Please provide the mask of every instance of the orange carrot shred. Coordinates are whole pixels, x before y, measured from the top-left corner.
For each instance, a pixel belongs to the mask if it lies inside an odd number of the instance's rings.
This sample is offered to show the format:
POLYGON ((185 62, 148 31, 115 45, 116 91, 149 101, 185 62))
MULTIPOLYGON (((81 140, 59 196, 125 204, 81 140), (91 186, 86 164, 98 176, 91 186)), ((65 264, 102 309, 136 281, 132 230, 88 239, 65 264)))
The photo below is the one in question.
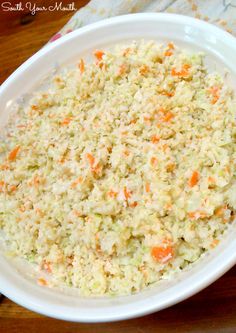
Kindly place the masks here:
POLYGON ((133 201, 135 202, 129 204, 129 207, 134 208, 138 205, 137 201, 133 201))
POLYGON ((3 192, 4 186, 5 186, 5 182, 4 181, 0 181, 0 192, 3 192))
POLYGON ((131 49, 132 48, 126 48, 123 53, 124 58, 125 57, 130 53, 131 49))
POLYGON ((124 190, 124 195, 126 200, 129 200, 127 199, 131 198, 131 196, 132 192, 128 190, 126 186, 125 185, 123 192, 124 190))
POLYGON ((93 155, 89 153, 87 153, 86 156, 88 160, 91 167, 93 167, 95 162, 95 159, 93 155))
POLYGON ((83 179, 81 176, 79 177, 73 182, 72 183, 70 187, 73 188, 75 188, 78 184, 82 183, 83 179))
POLYGON ((156 166, 158 162, 158 161, 156 157, 152 157, 151 160, 151 164, 152 166, 156 166))
POLYGON ((220 96, 219 93, 219 88, 218 86, 214 86, 212 88, 211 86, 208 90, 208 93, 212 95, 211 104, 213 104, 214 105, 218 100, 220 96))
POLYGON ((213 248, 215 247, 219 244, 219 240, 218 239, 214 239, 211 244, 212 249, 213 248))
POLYGON ((15 147, 11 152, 10 152, 8 157, 10 161, 14 161, 15 160, 20 149, 20 146, 15 147))
POLYGON ((13 185, 11 185, 9 191, 12 192, 13 192, 17 190, 17 186, 13 185))
POLYGON ((144 65, 141 66, 139 70, 140 74, 143 75, 147 73, 148 73, 149 69, 149 67, 148 66, 144 64, 144 65))
POLYGON ((145 185, 145 189, 148 194, 150 191, 150 183, 147 182, 145 185))
POLYGON ((162 119, 162 121, 167 122, 171 120, 174 116, 175 115, 171 112, 167 112, 167 113, 162 119))
POLYGON ((40 286, 47 286, 48 285, 47 281, 43 278, 39 278, 37 281, 40 286))
POLYGON ((61 123, 63 125, 67 125, 71 122, 72 118, 70 117, 66 117, 66 119, 65 117, 61 123))
POLYGON ((3 164, 1 165, 0 166, 0 170, 8 170, 9 169, 9 165, 7 164, 3 164))
POLYGON ((189 185, 190 187, 194 187, 199 181, 199 177, 200 179, 199 173, 197 171, 193 171, 193 172, 189 180, 189 185))
POLYGON ((153 135, 151 138, 151 142, 154 143, 154 144, 159 142, 160 141, 160 137, 156 136, 158 135, 153 135))
POLYGON ((151 250, 151 254, 154 259, 160 263, 162 263, 162 264, 166 263, 173 258, 174 254, 173 247, 169 245, 170 246, 161 246, 153 247, 151 250))
POLYGON ((168 43, 168 48, 173 50, 174 48, 175 50, 175 47, 173 43, 171 42, 168 43))
POLYGON ((104 53, 104 52, 100 50, 96 50, 94 53, 94 54, 97 59, 97 60, 101 61, 103 57, 104 53))
POLYGON ((207 215, 204 211, 196 210, 197 211, 190 212, 189 211, 188 216, 190 219, 197 220, 201 218, 201 219, 207 217, 207 215))
POLYGON ((120 75, 122 75, 126 73, 126 68, 125 64, 121 64, 123 65, 120 65, 118 73, 120 75))
POLYGON ((44 260, 43 259, 42 268, 43 269, 49 273, 52 273, 52 266, 51 262, 44 260))
POLYGON ((112 198, 116 198, 116 197, 118 193, 112 190, 111 189, 108 193, 107 192, 108 196, 112 198))
POLYGON ((171 73, 172 76, 185 77, 187 77, 189 74, 189 70, 191 66, 188 64, 184 64, 179 72, 178 70, 177 72, 176 68, 172 68, 171 73))
POLYGON ((163 144, 162 148, 164 152, 168 149, 169 145, 168 147, 168 144, 163 144))
POLYGON ((227 205, 222 206, 218 207, 215 211, 215 215, 219 217, 222 217, 224 214, 225 209, 227 209, 227 205))
POLYGON ((168 57, 174 54, 173 53, 171 50, 166 50, 164 54, 164 55, 168 57))
POLYGON ((78 66, 81 74, 84 72, 85 68, 85 66, 84 61, 81 57, 80 62, 78 66))
POLYGON ((208 182, 214 184, 216 181, 214 177, 209 176, 208 178, 208 182))
POLYGON ((163 95, 165 96, 172 97, 174 96, 174 93, 173 92, 169 92, 164 90, 161 92, 159 93, 163 95))
POLYGON ((40 108, 36 105, 31 105, 31 109, 35 111, 36 111, 40 108))

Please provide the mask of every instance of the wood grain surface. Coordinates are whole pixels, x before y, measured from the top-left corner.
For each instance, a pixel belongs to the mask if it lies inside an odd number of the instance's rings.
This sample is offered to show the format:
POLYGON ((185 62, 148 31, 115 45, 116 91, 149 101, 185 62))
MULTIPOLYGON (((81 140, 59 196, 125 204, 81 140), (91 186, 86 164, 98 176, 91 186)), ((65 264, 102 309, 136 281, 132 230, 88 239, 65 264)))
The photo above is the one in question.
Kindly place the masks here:
MULTIPOLYGON (((23 308, 4 297, 0 298, 0 333, 55 333, 61 332, 66 333, 72 332, 97 333, 136 333, 181 332, 236 333, 236 266, 220 279, 203 291, 183 302, 170 308, 154 314, 136 319, 106 324, 84 324, 70 323, 49 318, 39 315, 23 308)), ((0 8, 0 62, 1 66, 0 77, 0 84, 23 62, 43 46, 68 20, 73 13, 57 12, 41 12, 32 17, 27 11, 21 12, 5 12, 4 14, 0 8)), ((89 1, 83 0, 74 1, 77 9, 84 5, 89 1)), ((38 4, 42 4, 55 3, 55 1, 32 1, 38 4)), ((20 1, 11 1, 12 4, 20 1)), ((63 1, 64 5, 69 1, 63 1)))

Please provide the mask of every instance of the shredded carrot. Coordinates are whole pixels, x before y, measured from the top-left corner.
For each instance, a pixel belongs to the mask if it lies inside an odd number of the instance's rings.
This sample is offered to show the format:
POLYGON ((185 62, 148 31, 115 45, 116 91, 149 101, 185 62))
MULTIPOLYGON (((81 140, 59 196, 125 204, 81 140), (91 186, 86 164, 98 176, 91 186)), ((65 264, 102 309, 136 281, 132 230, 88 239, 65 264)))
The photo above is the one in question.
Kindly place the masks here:
POLYGON ((167 203, 165 206, 165 209, 170 210, 172 209, 172 204, 171 203, 167 203))
POLYGON ((163 144, 162 147, 163 151, 165 152, 168 148, 169 147, 168 144, 163 144))
POLYGON ((72 183, 70 187, 73 188, 75 188, 77 185, 82 183, 83 179, 81 176, 79 177, 73 182, 72 183))
POLYGON ((170 42, 169 44, 168 42, 168 48, 165 52, 164 54, 165 56, 169 56, 173 55, 173 51, 175 48, 174 49, 174 44, 170 42))
POLYGON ((172 68, 171 73, 172 76, 185 77, 187 77, 189 74, 189 70, 191 66, 188 64, 184 64, 179 72, 178 70, 177 72, 176 68, 172 68))
POLYGON ((174 96, 174 93, 173 92, 169 92, 165 90, 164 90, 160 92, 160 94, 165 96, 172 97, 174 96))
POLYGON ((36 188, 40 183, 40 178, 37 176, 35 176, 33 180, 33 183, 36 188))
POLYGON ((45 216, 44 215, 43 211, 41 209, 37 208, 35 210, 37 214, 41 217, 45 216))
POLYGON ((137 121, 137 119, 132 119, 130 122, 130 124, 135 124, 137 121))
POLYGON ((13 192, 17 190, 17 186, 13 185, 11 185, 9 189, 9 192, 13 192))
POLYGON ((154 143, 154 144, 159 142, 160 141, 160 137, 156 135, 153 135, 151 138, 151 142, 154 143))
POLYGON ((161 114, 166 114, 167 112, 167 111, 164 107, 160 107, 158 110, 158 112, 163 113, 161 114))
POLYGON ((213 248, 215 247, 219 244, 219 240, 218 239, 214 239, 211 244, 212 249, 213 248))
POLYGON ((94 54, 98 61, 101 61, 103 57, 104 53, 104 52, 100 50, 96 50, 94 53, 94 54))
POLYGON ((150 191, 150 183, 146 182, 145 187, 146 192, 149 193, 150 191))
POLYGON ((175 48, 174 44, 171 42, 168 43, 168 48, 174 50, 175 48))
POLYGON ((151 250, 151 254, 154 259, 160 263, 164 264, 165 263, 166 263, 173 258, 174 254, 174 251, 172 246, 168 245, 169 246, 161 246, 153 247, 151 250))
POLYGON ((224 214, 225 209, 227 209, 227 205, 222 206, 218 207, 215 211, 215 215, 218 217, 222 217, 224 214))
POLYGON ((49 273, 52 273, 52 266, 51 262, 44 260, 43 261, 43 262, 41 266, 42 268, 43 269, 49 273))
POLYGON ((138 205, 137 201, 133 201, 135 202, 129 204, 129 207, 134 208, 138 205))
POLYGON ((31 105, 31 110, 35 111, 39 110, 39 107, 36 105, 31 105))
POLYGON ((95 160, 94 156, 90 153, 87 153, 86 155, 86 159, 87 158, 92 172, 97 174, 102 170, 102 166, 98 163, 97 162, 95 166, 95 160))
POLYGON ((4 181, 0 181, 0 192, 3 192, 5 184, 5 182, 4 181))
POLYGON ((213 104, 213 105, 218 101, 219 97, 220 96, 213 96, 212 101, 211 99, 211 104, 213 104))
POLYGON ((0 164, 0 169, 3 170, 8 170, 9 169, 9 165, 7 164, 2 164, 1 166, 0 164))
POLYGON ((173 55, 173 52, 170 50, 166 50, 164 54, 164 56, 170 57, 169 56, 173 55))
POLYGON ((153 166, 157 166, 158 161, 156 157, 152 157, 151 160, 151 165, 153 166))
POLYGON ((193 220, 197 220, 201 218, 202 219, 206 217, 207 217, 207 215, 204 211, 196 210, 197 211, 193 211, 188 213, 188 217, 193 220))
POLYGON ((126 64, 121 64, 123 65, 120 65, 118 73, 120 75, 122 75, 126 73, 126 69, 127 69, 125 65, 126 64))
POLYGON ((41 278, 38 279, 37 282, 40 286, 47 286, 48 284, 48 283, 45 279, 41 277, 41 278))
POLYGON ((216 181, 214 177, 209 176, 208 178, 208 182, 214 184, 215 184, 216 181))
POLYGON ((67 125, 71 122, 72 118, 70 117, 66 117, 66 119, 65 117, 61 123, 63 125, 67 125))
POLYGON ((18 146, 16 147, 10 152, 8 157, 10 161, 14 161, 16 159, 18 152, 19 154, 20 146, 18 146))
POLYGON ((167 122, 171 120, 173 117, 174 119, 174 114, 173 113, 169 111, 170 112, 166 112, 168 113, 162 118, 162 121, 167 122))
POLYGON ((125 151, 123 152, 125 156, 129 156, 130 154, 131 153, 127 150, 123 150, 125 151))
POLYGON ((193 172, 189 180, 189 185, 190 187, 194 187, 199 181, 200 176, 198 172, 199 171, 193 171, 193 172))
POLYGON ((88 160, 91 167, 93 168, 95 161, 95 159, 93 155, 89 153, 87 153, 86 156, 88 160))
POLYGON ((78 66, 81 74, 84 72, 85 68, 84 60, 81 58, 78 66))
POLYGON ((132 48, 126 48, 123 53, 124 58, 125 57, 130 53, 131 49, 132 48))
POLYGON ((144 64, 143 66, 142 64, 139 70, 139 71, 141 75, 145 75, 147 72, 148 74, 149 68, 148 66, 144 64))
POLYGON ((111 190, 107 193, 108 195, 108 196, 112 198, 116 198, 118 193, 112 190, 111 190))
POLYGON ((207 90, 210 95, 212 96, 211 103, 212 104, 214 105, 218 100, 220 96, 219 92, 220 88, 217 86, 212 86, 214 87, 211 87, 207 90))
POLYGON ((97 165, 92 167, 92 172, 96 174, 97 174, 102 170, 102 166, 98 163, 97 165))
POLYGON ((128 200, 130 197, 131 199, 131 196, 132 192, 128 190, 126 186, 125 186, 123 190, 125 199, 128 200))

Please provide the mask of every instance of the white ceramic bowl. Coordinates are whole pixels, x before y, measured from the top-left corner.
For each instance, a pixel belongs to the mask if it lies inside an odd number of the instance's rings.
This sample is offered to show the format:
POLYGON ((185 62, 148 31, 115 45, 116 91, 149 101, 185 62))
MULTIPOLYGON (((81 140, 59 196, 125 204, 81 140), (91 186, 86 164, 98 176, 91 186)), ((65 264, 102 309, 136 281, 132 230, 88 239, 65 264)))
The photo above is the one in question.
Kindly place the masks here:
MULTIPOLYGON (((139 38, 173 41, 186 47, 196 50, 206 51, 209 64, 216 63, 216 67, 220 68, 227 67, 230 71, 232 79, 235 73, 236 40, 229 34, 207 23, 188 17, 169 14, 154 14, 148 13, 122 16, 102 21, 77 30, 47 46, 34 55, 13 73, 1 87, 0 100, 0 114, 1 124, 4 124, 15 102, 19 97, 35 88, 37 84, 51 71, 55 64, 60 65, 69 64, 82 56, 85 57, 97 48, 103 48, 111 44, 139 38)), ((82 322, 96 322, 120 320, 139 316, 160 310, 183 300, 199 291, 214 281, 235 264, 236 260, 236 227, 232 225, 231 232, 226 233, 225 238, 217 248, 200 260, 189 269, 179 274, 170 281, 164 281, 135 295, 112 298, 84 298, 77 296, 73 290, 69 294, 64 292, 39 286, 32 280, 28 278, 8 260, 0 255, 0 291, 15 302, 34 311, 53 317, 66 320, 82 322)))

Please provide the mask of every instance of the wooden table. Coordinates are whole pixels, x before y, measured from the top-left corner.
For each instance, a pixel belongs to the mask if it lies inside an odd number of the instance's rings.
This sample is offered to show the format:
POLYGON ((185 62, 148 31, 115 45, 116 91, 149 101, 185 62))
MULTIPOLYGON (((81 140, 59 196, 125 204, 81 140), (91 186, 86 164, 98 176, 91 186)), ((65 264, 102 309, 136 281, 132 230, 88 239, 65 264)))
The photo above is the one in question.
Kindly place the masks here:
MULTIPOLYGON (((31 333, 44 332, 57 333, 61 332, 66 333, 71 332, 106 333, 120 333, 185 332, 212 332, 236 333, 236 267, 232 269, 220 279, 208 288, 191 298, 175 306, 157 313, 137 319, 120 322, 105 324, 79 324, 51 319, 37 314, 27 310, 21 307, 4 297, 0 299, 0 333, 31 333)), ((3 13, 0 9, 0 61, 1 65, 0 82, 2 82, 24 61, 44 45, 52 35, 58 31, 68 20, 72 13, 58 12, 45 12, 39 13, 33 17, 26 12, 16 13, 3 13)), ((74 1, 78 9, 89 1, 83 0, 74 1)), ((45 1, 32 1, 38 3, 45 3, 45 1)))

